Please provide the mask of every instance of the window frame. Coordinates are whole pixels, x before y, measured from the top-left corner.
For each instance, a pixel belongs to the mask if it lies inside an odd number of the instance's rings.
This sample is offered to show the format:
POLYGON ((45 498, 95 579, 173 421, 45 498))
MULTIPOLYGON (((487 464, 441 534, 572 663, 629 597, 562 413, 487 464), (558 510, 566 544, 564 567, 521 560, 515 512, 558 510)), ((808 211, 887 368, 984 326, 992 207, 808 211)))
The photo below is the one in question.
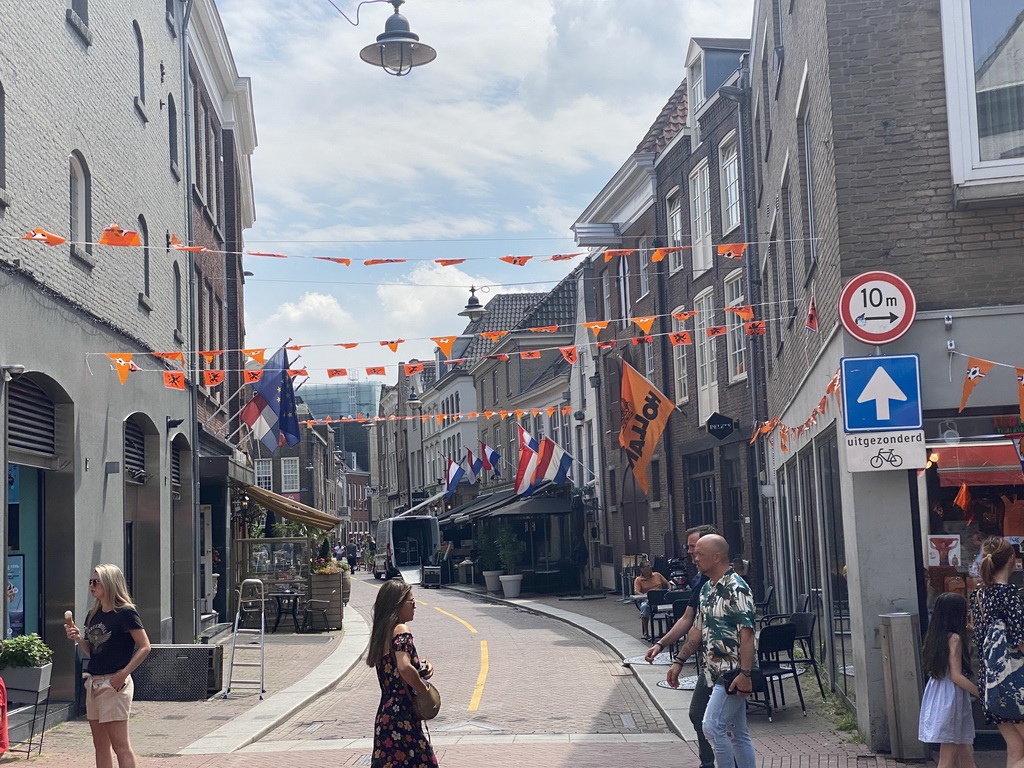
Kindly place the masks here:
POLYGON ((91 234, 92 221, 91 190, 91 176, 86 159, 78 150, 73 150, 69 157, 69 238, 73 254, 76 250, 80 253, 92 254, 93 248, 91 234))
MULTIPOLYGON (((0 82, 0 193, 4 191, 6 187, 6 93, 2 82, 0 82)), ((7 204, 3 194, 0 195, 0 209, 7 204)))
MULTIPOLYGON (((689 402, 690 398, 688 375, 688 363, 686 352, 688 345, 673 345, 673 370, 675 403, 680 404, 689 402)), ((673 332, 686 330, 685 324, 672 317, 673 332)), ((673 314, 685 312, 686 308, 682 305, 673 309, 673 314)))
POLYGON ((700 390, 706 388, 710 393, 712 389, 717 389, 719 383, 718 374, 717 337, 708 337, 707 329, 713 325, 714 301, 714 289, 712 285, 694 297, 694 309, 698 312, 694 338, 698 400, 698 417, 701 423, 705 422, 716 409, 710 407, 706 414, 700 407, 701 399, 699 395, 700 390))
POLYGON ((254 474, 257 487, 273 492, 273 459, 254 459, 254 474), (266 481, 265 486, 260 480, 266 481))
POLYGON ((147 298, 151 296, 151 254, 148 225, 144 215, 140 214, 137 219, 138 231, 142 245, 142 295, 147 298))
POLYGON ((650 294, 651 279, 651 258, 654 245, 654 238, 647 236, 640 238, 639 245, 639 268, 638 272, 640 293, 635 300, 637 302, 650 294))
MULTIPOLYGON (((727 333, 727 356, 729 384, 747 380, 746 350, 747 352, 745 321, 734 312, 728 312, 726 317, 727 333), (738 370, 734 361, 739 360, 738 370)), ((746 299, 743 268, 738 268, 729 273, 723 280, 725 307, 738 307, 746 305, 746 299), (738 286, 738 294, 730 299, 730 291, 734 286, 738 286)))
MULTIPOLYGON (((665 197, 666 211, 666 219, 668 226, 668 247, 674 247, 683 246, 683 233, 684 227, 682 193, 680 186, 676 186, 665 197)), ((678 251, 669 254, 669 269, 670 275, 682 269, 685 263, 684 252, 678 251)))
POLYGON ((630 322, 632 302, 629 283, 630 279, 629 261, 627 256, 620 256, 618 260, 617 269, 619 296, 622 316, 619 319, 621 328, 627 328, 630 322))
POLYGON ((689 175, 691 235, 691 249, 694 279, 708 271, 712 266, 711 217, 710 166, 706 157, 694 169, 689 175))
POLYGON ((737 132, 732 130, 719 144, 719 176, 721 203, 722 229, 723 236, 727 234, 740 226, 742 222, 740 184, 739 151, 737 132), (730 169, 733 169, 734 176, 730 178, 730 169), (731 156, 726 154, 731 151, 731 156))
POLYGON ((281 493, 296 493, 301 491, 301 481, 299 464, 300 460, 299 457, 282 457, 280 460, 281 478, 281 493), (293 487, 287 484, 294 479, 293 487), (290 469, 294 466, 294 472, 290 469))

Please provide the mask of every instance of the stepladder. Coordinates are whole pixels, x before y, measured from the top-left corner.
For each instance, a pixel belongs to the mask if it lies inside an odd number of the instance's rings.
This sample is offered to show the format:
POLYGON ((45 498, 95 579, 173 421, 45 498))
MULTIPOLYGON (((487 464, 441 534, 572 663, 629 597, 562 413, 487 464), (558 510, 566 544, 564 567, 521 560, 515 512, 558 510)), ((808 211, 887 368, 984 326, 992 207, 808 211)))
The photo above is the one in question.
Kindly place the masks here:
POLYGON ((265 691, 265 587, 260 579, 245 579, 238 590, 238 605, 234 622, 226 687, 222 698, 227 699, 233 688, 258 689, 261 700, 265 691))

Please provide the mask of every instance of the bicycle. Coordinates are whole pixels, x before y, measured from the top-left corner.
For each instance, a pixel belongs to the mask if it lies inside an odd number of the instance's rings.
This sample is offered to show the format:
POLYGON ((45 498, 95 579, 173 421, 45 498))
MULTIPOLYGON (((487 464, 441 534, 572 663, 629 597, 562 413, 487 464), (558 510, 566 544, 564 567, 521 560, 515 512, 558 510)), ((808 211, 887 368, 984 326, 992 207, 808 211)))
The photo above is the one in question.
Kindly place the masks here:
POLYGON ((894 467, 900 467, 904 461, 900 455, 896 454, 894 449, 881 449, 880 447, 878 454, 870 458, 869 462, 871 467, 876 469, 881 468, 884 461, 894 467))

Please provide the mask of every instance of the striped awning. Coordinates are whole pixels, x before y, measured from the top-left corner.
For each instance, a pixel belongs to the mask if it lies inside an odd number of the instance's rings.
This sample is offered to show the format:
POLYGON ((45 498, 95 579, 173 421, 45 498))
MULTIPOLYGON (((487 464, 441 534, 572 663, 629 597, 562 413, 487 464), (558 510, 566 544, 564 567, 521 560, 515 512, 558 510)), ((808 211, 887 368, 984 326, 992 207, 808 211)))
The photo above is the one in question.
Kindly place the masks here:
POLYGON ((265 507, 272 512, 294 522, 306 525, 325 531, 331 530, 342 523, 341 519, 257 486, 248 486, 246 492, 250 498, 265 507))

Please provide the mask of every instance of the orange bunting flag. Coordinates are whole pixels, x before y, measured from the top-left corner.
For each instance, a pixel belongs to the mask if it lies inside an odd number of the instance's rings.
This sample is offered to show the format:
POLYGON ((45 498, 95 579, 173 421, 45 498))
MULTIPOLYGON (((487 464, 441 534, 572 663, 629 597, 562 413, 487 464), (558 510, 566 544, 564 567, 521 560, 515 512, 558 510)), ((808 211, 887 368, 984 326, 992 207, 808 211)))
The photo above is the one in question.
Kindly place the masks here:
POLYGON ((610 250, 606 250, 604 254, 604 262, 609 262, 612 258, 630 255, 637 252, 637 249, 612 249, 610 250))
POLYGON ((297 376, 309 376, 307 369, 286 369, 286 375, 293 378, 297 376))
POLYGON ((954 500, 954 504, 959 507, 962 511, 967 512, 972 499, 968 487, 966 483, 963 482, 954 500))
POLYGON ((961 401, 958 412, 962 412, 966 407, 968 400, 977 384, 990 372, 995 363, 972 357, 968 359, 968 367, 963 386, 961 401))
POLYGON ((688 311, 684 312, 672 313, 672 317, 680 322, 685 322, 700 313, 696 311, 688 311))
POLYGON ((484 356, 484 359, 492 360, 507 361, 511 358, 508 354, 497 354, 495 355, 488 355, 484 356))
POLYGON ((631 341, 633 345, 637 345, 649 343, 653 343, 653 337, 649 335, 645 336, 633 337, 631 341))
POLYGON ((494 331, 484 332, 480 333, 480 336, 489 340, 492 342, 497 342, 501 338, 509 333, 507 330, 500 330, 498 331, 494 331))
POLYGON ((246 255, 262 257, 277 258, 284 259, 289 257, 284 254, 261 252, 249 251, 245 251, 246 255))
POLYGON ((184 362, 184 358, 183 353, 179 352, 175 352, 161 353, 151 353, 156 357, 169 360, 173 360, 183 364, 184 362))
POLYGON ((352 349, 357 347, 359 343, 340 343, 334 345, 347 349, 352 349))
POLYGON ((521 420, 525 412, 521 409, 515 409, 516 418, 521 420))
POLYGON ((552 406, 547 408, 547 414, 549 418, 553 416, 556 410, 556 407, 552 406))
POLYGON ((499 260, 506 263, 516 266, 524 266, 527 262, 533 258, 533 256, 514 256, 510 255, 508 256, 500 257, 499 260))
POLYGON ((690 246, 678 246, 676 247, 665 247, 656 249, 652 254, 651 259, 652 262, 660 262, 664 260, 665 256, 671 253, 679 252, 690 249, 690 246))
POLYGON ((312 345, 294 345, 292 346, 287 346, 286 349, 293 351, 300 351, 305 348, 312 345))
POLYGON ((217 357, 223 354, 223 350, 212 350, 208 351, 201 351, 199 354, 206 359, 208 365, 212 365, 215 357, 217 357))
POLYGON ((327 368, 327 374, 329 378, 343 377, 348 375, 347 369, 343 368, 327 368))
POLYGON ((178 251, 193 252, 202 252, 208 250, 203 246, 188 246, 184 245, 177 235, 172 233, 170 241, 170 244, 173 249, 178 251))
POLYGON ((755 422, 752 435, 749 441, 749 444, 753 444, 757 440, 761 433, 760 430, 760 423, 755 422))
POLYGON ((404 259, 369 259, 363 261, 363 266, 370 266, 386 264, 404 263, 407 261, 404 259))
POLYGON ((444 422, 445 416, 444 414, 438 414, 436 418, 438 424, 440 424, 444 422))
POLYGON ((454 343, 457 339, 457 336, 446 336, 442 337, 431 337, 430 340, 434 342, 441 350, 446 357, 449 357, 454 343))
POLYGON ((397 352, 398 346, 405 341, 402 338, 397 340, 389 341, 383 341, 379 342, 380 346, 386 346, 393 352, 397 352))
POLYGON ((409 364, 404 364, 404 371, 406 376, 411 376, 423 371, 425 367, 423 363, 413 363, 409 364))
POLYGON ((223 383, 225 376, 225 372, 222 370, 208 370, 204 372, 204 382, 205 386, 210 387, 217 386, 223 383))
POLYGON ((106 355, 115 365, 122 385, 125 384, 130 371, 139 369, 132 362, 133 355, 129 353, 106 353, 106 355))
POLYGON ((339 264, 345 266, 351 266, 351 259, 347 258, 339 257, 312 257, 319 260, 323 260, 339 264))
POLYGON ((185 388, 185 377, 183 372, 175 371, 165 371, 163 374, 164 386, 171 389, 184 390, 185 388))
POLYGON ((567 415, 571 413, 573 409, 572 405, 566 405, 562 407, 562 411, 561 411, 563 415, 567 415))
POLYGON ((536 417, 537 416, 539 416, 541 412, 540 409, 533 408, 535 409, 531 409, 532 415, 536 417))
POLYGON ((142 245, 138 232, 129 230, 124 230, 119 226, 113 223, 104 230, 98 242, 100 244, 114 246, 135 246, 137 247, 142 245))
POLYGON ((827 401, 827 396, 823 396, 820 401, 817 408, 818 412, 823 415, 826 413, 827 401))
POLYGON ((789 452, 788 439, 789 428, 783 425, 780 430, 779 436, 780 442, 780 447, 781 451, 785 452, 789 452))
POLYGON ((49 246, 56 246, 65 243, 66 239, 57 235, 48 232, 40 228, 35 228, 20 239, 42 242, 49 246))
POLYGON ((529 350, 520 352, 521 359, 539 359, 541 356, 541 350, 529 350))
POLYGON ((669 340, 673 346, 685 345, 689 345, 693 343, 691 333, 684 331, 679 331, 669 335, 669 340))
POLYGON ((442 266, 451 266, 463 263, 467 260, 465 259, 435 259, 435 263, 436 263, 442 266))
POLYGON ((244 349, 241 351, 255 362, 261 366, 265 364, 265 356, 266 348, 261 349, 255 348, 253 349, 244 349))
POLYGON ((485 418, 489 420, 490 419, 495 415, 493 411, 485 411, 484 414, 485 418))
POLYGON ((1024 421, 1024 368, 1015 368, 1018 385, 1019 411, 1021 421, 1024 421))
POLYGON ((550 325, 552 326, 535 327, 528 329, 532 332, 538 333, 543 332, 557 332, 559 325, 550 325))
POLYGON ((578 360, 578 351, 576 346, 569 346, 565 347, 559 347, 559 350, 562 354, 564 359, 570 364, 575 364, 578 360))
POLYGON ((754 313, 751 305, 745 305, 747 306, 733 307, 725 307, 724 311, 729 312, 733 312, 745 321, 749 321, 753 319, 754 313))
POLYGON ((373 375, 382 376, 386 375, 386 371, 385 367, 369 367, 365 369, 367 375, 373 375))
POLYGON ((593 332, 595 337, 599 335, 601 331, 608 327, 610 321, 596 321, 592 322, 583 323, 583 326, 593 332))
POLYGON ((809 303, 808 314, 805 324, 805 329, 808 331, 817 333, 819 328, 818 317, 815 300, 813 296, 812 296, 809 303))
POLYGON ((614 348, 618 345, 616 340, 611 340, 609 341, 601 341, 597 342, 597 347, 603 349, 607 349, 614 348))
POLYGON ((638 485, 647 493, 649 484, 646 469, 656 449, 673 408, 671 401, 652 383, 623 360, 620 403, 621 415, 621 425, 619 435, 619 444, 624 449, 638 485))
POLYGON ((829 383, 826 388, 826 394, 832 394, 836 393, 839 389, 840 383, 840 374, 838 370, 831 379, 829 383))
POLYGON ((648 316, 644 317, 632 318, 632 322, 638 326, 644 334, 649 334, 656 318, 656 316, 648 316))
POLYGON ((742 259, 743 256, 748 245, 747 243, 734 243, 730 244, 725 244, 717 246, 717 252, 719 256, 735 259, 742 259))
POLYGON ((553 255, 548 258, 542 260, 544 261, 562 261, 571 260, 583 255, 582 253, 576 253, 572 254, 561 254, 553 255))
POLYGON ((752 321, 744 324, 745 331, 747 336, 762 335, 766 335, 766 326, 764 321, 752 321))
POLYGON ((712 338, 726 334, 728 330, 726 326, 709 326, 706 330, 707 337, 712 338))
POLYGON ((451 366, 460 364, 466 362, 466 358, 461 358, 457 359, 450 359, 442 362, 444 363, 442 364, 451 366))
POLYGON ((253 384, 259 382, 261 379, 263 374, 263 370, 245 370, 243 373, 243 377, 244 383, 253 384))
POLYGON ((504 419, 508 416, 508 411, 504 410, 499 410, 499 414, 500 418, 504 419))

